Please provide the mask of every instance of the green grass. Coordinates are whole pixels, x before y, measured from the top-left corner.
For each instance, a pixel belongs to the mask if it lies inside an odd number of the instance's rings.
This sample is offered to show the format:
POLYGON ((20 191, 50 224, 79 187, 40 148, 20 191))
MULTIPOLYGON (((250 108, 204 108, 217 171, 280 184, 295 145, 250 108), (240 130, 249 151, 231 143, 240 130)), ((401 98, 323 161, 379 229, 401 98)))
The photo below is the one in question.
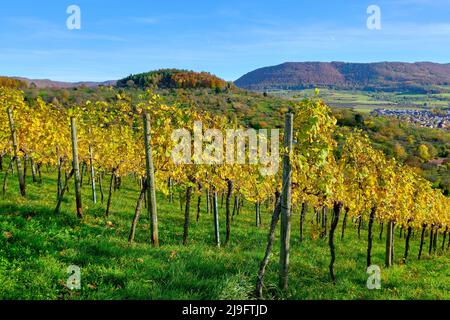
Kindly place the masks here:
MULTIPOLYGON (((378 93, 355 90, 344 90, 320 89, 320 96, 329 106, 337 108, 352 108, 359 112, 365 113, 369 113, 378 108, 393 109, 420 109, 441 108, 450 106, 450 93, 446 92, 435 94, 418 94, 406 93, 386 92, 378 93)), ((283 90, 271 92, 272 95, 292 99, 299 100, 314 95, 314 89, 306 89, 302 90, 295 90, 289 91, 283 90)))
MULTIPOLYGON (((135 244, 129 245, 127 240, 138 192, 136 182, 125 178, 123 187, 113 195, 112 214, 108 219, 104 215, 104 205, 91 205, 89 185, 83 186, 85 220, 76 219, 72 187, 59 215, 54 214, 56 188, 54 172, 46 173, 45 168, 43 185, 33 184, 28 177, 27 199, 18 197, 17 176, 10 176, 5 200, 0 200, 0 299, 252 299, 257 270, 265 249, 270 213, 263 208, 263 228, 255 228, 252 204, 246 204, 244 212, 233 221, 231 243, 221 248, 214 247, 213 216, 205 213, 204 204, 200 222, 196 224, 193 209, 189 246, 182 246, 183 218, 178 202, 170 204, 165 196, 158 195, 161 248, 155 249, 149 243, 149 221, 144 211, 139 222, 135 244), (67 269, 71 264, 81 267, 82 288, 79 292, 66 289, 67 269)), ((308 214, 305 242, 299 243, 298 235, 299 216, 296 210, 293 220, 289 294, 283 296, 277 289, 279 243, 277 239, 267 271, 265 293, 268 299, 450 299, 450 264, 449 253, 429 257, 426 253, 423 260, 417 262, 418 242, 417 237, 412 243, 410 260, 406 266, 400 263, 405 241, 396 237, 396 265, 387 270, 382 266, 382 289, 373 291, 366 289, 367 276, 365 272, 367 231, 363 229, 362 238, 358 240, 354 226, 350 224, 344 241, 337 237, 336 286, 331 284, 328 273, 329 253, 327 239, 312 239, 317 229, 311 224, 312 214, 308 214)), ((384 265, 384 241, 379 241, 377 225, 373 257, 374 264, 384 265)), ((221 234, 223 238, 225 224, 224 209, 220 209, 221 234)))

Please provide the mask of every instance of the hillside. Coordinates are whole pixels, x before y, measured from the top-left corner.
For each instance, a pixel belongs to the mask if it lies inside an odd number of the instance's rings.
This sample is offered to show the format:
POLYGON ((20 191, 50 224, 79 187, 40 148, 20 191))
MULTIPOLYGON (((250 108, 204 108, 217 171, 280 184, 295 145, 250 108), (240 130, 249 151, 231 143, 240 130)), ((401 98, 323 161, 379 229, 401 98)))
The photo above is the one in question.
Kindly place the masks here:
POLYGON ((158 70, 129 76, 117 82, 117 86, 123 88, 139 88, 144 89, 149 87, 152 88, 168 89, 172 88, 183 88, 187 89, 194 88, 205 88, 222 89, 226 88, 228 84, 225 80, 221 79, 216 76, 206 72, 197 72, 185 70, 171 69, 162 69, 158 70))
MULTIPOLYGON (((440 64, 428 62, 409 63, 397 62, 364 63, 326 62, 289 62, 280 65, 262 68, 250 72, 235 81, 236 86, 245 89, 259 91, 284 89, 295 90, 320 87, 342 90, 356 89, 365 91, 404 92, 425 94, 430 93, 449 93, 450 81, 450 64, 440 64)), ((123 88, 158 88, 163 89, 186 88, 214 88, 223 89, 230 85, 224 80, 207 72, 195 72, 187 70, 169 69, 162 69, 144 73, 132 75, 116 81, 94 82, 86 81, 73 83, 55 81, 47 79, 31 79, 19 77, 7 77, 19 80, 37 88, 74 88, 82 86, 92 88, 103 86, 117 86, 123 88)))
POLYGON ((86 81, 76 82, 67 82, 55 81, 48 79, 32 79, 21 77, 0 77, 3 79, 9 79, 18 81, 21 83, 25 83, 28 87, 32 86, 40 89, 51 88, 57 88, 66 89, 71 88, 82 87, 95 88, 101 86, 114 86, 117 81, 113 80, 101 82, 86 81))
POLYGON ((318 62, 306 62, 298 63, 290 62, 275 66, 267 67, 255 70, 238 79, 235 83, 238 87, 254 90, 287 89, 300 89, 312 87, 328 87, 338 89, 348 89, 394 91, 405 91, 418 93, 433 92, 441 90, 436 86, 450 86, 450 64, 440 64, 428 62, 411 63, 391 62, 370 63, 318 62))
MULTIPOLYGON (((56 192, 56 173, 43 170, 43 184, 28 183, 31 196, 25 202, 17 193, 17 177, 9 174, 6 200, 0 199, 0 230, 0 262, 0 298, 6 299, 113 300, 119 299, 136 300, 163 299, 249 299, 254 297, 256 271, 263 253, 271 216, 270 208, 261 207, 262 228, 254 225, 254 203, 245 202, 239 215, 234 216, 232 228, 232 243, 219 249, 212 245, 213 214, 207 213, 205 197, 202 198, 200 220, 190 225, 190 245, 185 247, 178 239, 183 232, 184 221, 177 199, 171 204, 163 194, 157 193, 158 211, 162 223, 160 233, 162 247, 156 250, 149 242, 149 223, 144 211, 137 227, 135 244, 130 245, 127 240, 134 209, 139 192, 134 181, 129 178, 124 179, 122 188, 114 192, 110 218, 103 217, 105 204, 91 204, 89 183, 82 186, 83 197, 88 207, 86 221, 79 223, 74 215, 74 193, 72 187, 60 215, 55 215, 52 195, 56 192), (65 282, 67 268, 72 262, 82 267, 82 290, 74 292, 68 289, 65 282)), ((291 299, 450 299, 450 282, 446 280, 450 259, 448 254, 427 256, 427 249, 421 262, 416 260, 420 240, 419 236, 413 237, 411 244, 411 259, 408 264, 383 270, 383 286, 381 290, 366 290, 367 277, 362 263, 364 244, 367 233, 367 221, 359 241, 356 225, 349 223, 344 241, 339 241, 338 270, 339 280, 335 286, 327 278, 329 259, 327 239, 318 239, 317 230, 321 230, 311 209, 307 212, 303 242, 300 244, 298 227, 292 233, 294 250, 290 263, 302 267, 293 268, 291 299)), ((380 225, 376 223, 373 253, 375 262, 382 264, 386 238, 379 239, 380 225)), ((277 285, 277 260, 273 258, 266 280, 269 289, 277 285)), ((397 261, 404 251, 404 241, 395 230, 397 261)), ((225 236, 225 206, 220 209, 221 218, 220 231, 225 236)), ((292 216, 292 226, 300 225, 300 213, 292 216)), ((266 292, 266 299, 276 298, 277 291, 266 292)), ((196 214, 196 209, 192 208, 192 215, 196 214)))
POLYGON ((15 88, 23 89, 28 87, 28 84, 24 81, 18 79, 6 77, 1 77, 0 75, 0 87, 15 88))
MULTIPOLYGON (((4 165, 0 170, 4 182, 0 198, 0 299, 102 300, 133 299, 284 299, 449 299, 449 281, 438 282, 448 274, 449 261, 446 238, 450 219, 448 199, 405 166, 393 163, 372 148, 368 140, 346 128, 335 127, 335 120, 326 106, 316 99, 304 100, 291 110, 295 115, 295 147, 291 154, 293 183, 283 183, 281 173, 267 177, 259 174, 260 165, 201 165, 181 164, 172 162, 173 129, 184 128, 190 133, 189 126, 200 120, 204 129, 219 124, 214 142, 229 128, 235 128, 239 118, 216 119, 206 112, 165 105, 152 97, 144 118, 127 92, 137 93, 137 89, 121 90, 110 103, 81 105, 74 111, 37 101, 37 108, 30 108, 17 99, 22 93, 0 89, 0 97, 9 110, 0 114, 0 125, 9 122, 14 150, 9 152, 9 135, 1 135, 0 150, 6 150, 4 165), (283 256, 276 251, 285 239, 275 233, 281 208, 288 214, 291 210, 279 205, 279 189, 289 194, 292 189, 292 225, 292 248, 292 268, 289 293, 283 294, 277 289, 278 277, 277 259, 260 261, 264 255, 283 256), (383 270, 382 287, 368 291, 366 266, 387 262, 383 270), (145 171, 154 171, 155 179, 144 179, 145 171), (255 282, 263 280, 261 291, 255 289, 255 282), (261 266, 267 270, 263 277, 257 269, 261 266), (145 192, 155 190, 145 200, 145 192)), ((423 159, 429 159, 432 153, 424 144, 419 150, 423 159)), ((271 154, 280 159, 285 151, 278 152, 271 136, 271 154)), ((351 116, 356 125, 371 125, 362 117, 351 116)), ((196 89, 218 97, 224 94, 213 89, 196 89)), ((234 104, 236 90, 226 103, 234 104)), ((179 97, 178 90, 164 89, 179 97)), ((382 126, 377 132, 388 133, 382 126)), ((75 91, 88 91, 93 89, 83 88, 75 91)), ((99 88, 112 94, 114 90, 99 88)), ((251 95, 265 97, 260 92, 251 95)))

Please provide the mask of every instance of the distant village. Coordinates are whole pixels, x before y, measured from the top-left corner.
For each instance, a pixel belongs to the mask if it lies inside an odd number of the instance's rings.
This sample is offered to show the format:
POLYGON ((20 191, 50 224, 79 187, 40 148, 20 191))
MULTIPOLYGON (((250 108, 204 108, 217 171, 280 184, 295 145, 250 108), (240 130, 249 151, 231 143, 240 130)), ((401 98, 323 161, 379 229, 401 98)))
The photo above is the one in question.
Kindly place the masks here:
POLYGON ((399 110, 391 109, 376 109, 371 113, 376 116, 383 116, 394 117, 401 120, 418 125, 423 127, 444 129, 446 130, 450 130, 450 108, 446 108, 438 111, 432 110, 415 110, 397 109, 399 110))

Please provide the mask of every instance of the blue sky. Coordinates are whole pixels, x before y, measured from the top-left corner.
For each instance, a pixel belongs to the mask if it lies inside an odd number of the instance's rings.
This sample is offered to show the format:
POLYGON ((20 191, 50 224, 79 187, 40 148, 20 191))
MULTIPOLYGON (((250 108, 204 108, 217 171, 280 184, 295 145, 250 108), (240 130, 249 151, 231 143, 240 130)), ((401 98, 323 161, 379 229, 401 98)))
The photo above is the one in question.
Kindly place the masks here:
POLYGON ((103 0, 2 1, 0 12, 0 74, 67 81, 93 80, 98 81, 121 78, 130 74, 161 68, 172 67, 211 72, 227 80, 234 80, 246 73, 260 67, 279 64, 288 61, 337 61, 360 62, 391 61, 429 61, 450 63, 450 0, 359 0, 325 1, 281 0, 275 1, 253 0, 166 1, 148 0, 107 1, 103 0), (367 7, 372 4, 379 5, 382 15, 382 30, 367 30, 367 7), (67 30, 67 7, 74 4, 81 8, 81 30, 67 30))

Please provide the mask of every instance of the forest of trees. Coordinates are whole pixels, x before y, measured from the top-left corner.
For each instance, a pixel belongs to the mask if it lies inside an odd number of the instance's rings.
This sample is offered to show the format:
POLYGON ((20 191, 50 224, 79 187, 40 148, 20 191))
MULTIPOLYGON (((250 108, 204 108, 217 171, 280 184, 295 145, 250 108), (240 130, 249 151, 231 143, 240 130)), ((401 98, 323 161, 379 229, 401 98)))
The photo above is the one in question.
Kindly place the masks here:
POLYGON ((388 62, 372 63, 316 62, 290 62, 279 65, 261 68, 248 73, 235 82, 237 86, 248 89, 257 90, 281 89, 294 90, 319 87, 349 90, 353 89, 387 92, 395 91, 417 93, 447 92, 441 86, 450 86, 450 79, 449 75, 450 65, 425 62, 413 63, 388 62))
POLYGON ((28 86, 26 82, 16 79, 8 77, 0 77, 0 87, 6 87, 11 88, 24 89, 28 86))
POLYGON ((151 88, 155 89, 158 88, 208 88, 218 90, 223 90, 228 86, 227 82, 207 72, 196 72, 184 70, 170 69, 162 69, 155 71, 135 75, 131 75, 117 82, 117 87, 138 88, 144 89, 151 88))

